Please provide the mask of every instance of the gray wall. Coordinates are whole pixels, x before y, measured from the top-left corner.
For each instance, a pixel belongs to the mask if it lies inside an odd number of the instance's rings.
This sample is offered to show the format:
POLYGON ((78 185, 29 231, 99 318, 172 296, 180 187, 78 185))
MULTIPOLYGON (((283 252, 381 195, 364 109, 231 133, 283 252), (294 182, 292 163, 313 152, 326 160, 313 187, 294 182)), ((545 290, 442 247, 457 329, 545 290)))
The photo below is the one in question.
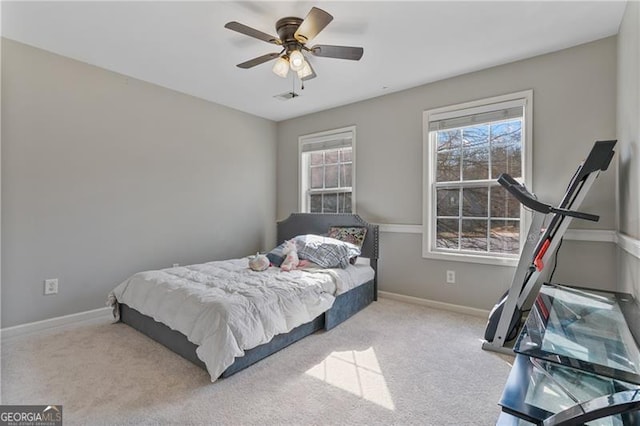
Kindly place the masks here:
MULTIPOLYGON (((422 116, 423 110, 529 89, 534 89, 533 134, 533 189, 541 199, 558 203, 577 166, 597 139, 613 139, 616 133, 616 38, 612 37, 569 49, 437 82, 408 90, 278 123, 277 218, 283 218, 297 209, 297 140, 300 135, 351 125, 357 125, 357 210, 366 220, 389 224, 420 224, 422 212, 422 116)), ((513 268, 509 267, 429 260, 421 258, 421 234, 383 233, 381 239, 380 290, 483 309, 490 309, 498 296, 510 284, 513 268), (456 269, 458 284, 444 285, 446 269, 456 269)), ((603 288, 615 287, 615 244, 566 241, 560 254, 563 258, 557 273, 558 280, 603 288), (594 253, 601 253, 597 263, 593 263, 594 253)), ((583 205, 583 210, 602 215, 599 223, 574 223, 574 227, 613 230, 615 226, 615 165, 597 181, 583 205)))
POLYGON ((2 43, 2 327, 103 307, 109 291, 133 272, 245 255, 273 245, 275 228, 276 126, 273 122, 4 39, 2 43), (59 295, 43 296, 43 279, 59 278, 59 295))
MULTIPOLYGON (((619 161, 619 180, 618 184, 619 200, 619 232, 628 236, 635 240, 635 246, 640 250, 640 61, 640 3, 629 1, 627 5, 618 37, 618 80, 617 129, 619 161)), ((634 292, 636 297, 640 297, 640 260, 620 247, 619 252, 619 287, 621 291, 634 292)))

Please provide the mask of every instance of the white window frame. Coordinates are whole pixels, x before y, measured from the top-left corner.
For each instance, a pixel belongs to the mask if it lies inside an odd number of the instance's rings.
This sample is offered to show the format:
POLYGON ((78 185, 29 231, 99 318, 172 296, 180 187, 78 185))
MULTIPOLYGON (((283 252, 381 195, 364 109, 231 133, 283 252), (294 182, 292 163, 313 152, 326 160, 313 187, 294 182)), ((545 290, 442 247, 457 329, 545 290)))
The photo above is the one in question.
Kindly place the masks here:
MULTIPOLYGON (((497 110, 514 103, 519 103, 523 106, 522 153, 522 179, 518 179, 532 190, 532 138, 533 90, 528 90, 519 92, 423 111, 423 231, 422 254, 423 258, 477 263, 508 266, 516 266, 518 262, 518 255, 506 255, 502 256, 494 254, 444 252, 435 248, 436 218, 436 203, 434 187, 436 166, 436 159, 435 144, 431 139, 429 128, 429 123, 433 121, 464 116, 497 110)), ((521 206, 520 211, 520 251, 523 247, 531 219, 531 214, 521 206)))
MULTIPOLYGON (((351 205, 351 213, 356 214, 356 126, 350 126, 341 128, 303 135, 298 138, 298 212, 309 212, 310 208, 307 204, 307 194, 308 188, 305 187, 304 182, 309 182, 308 167, 303 158, 303 149, 304 145, 323 144, 330 143, 331 141, 349 138, 351 139, 352 157, 352 162, 351 205)), ((326 192, 338 192, 329 190, 326 192)))

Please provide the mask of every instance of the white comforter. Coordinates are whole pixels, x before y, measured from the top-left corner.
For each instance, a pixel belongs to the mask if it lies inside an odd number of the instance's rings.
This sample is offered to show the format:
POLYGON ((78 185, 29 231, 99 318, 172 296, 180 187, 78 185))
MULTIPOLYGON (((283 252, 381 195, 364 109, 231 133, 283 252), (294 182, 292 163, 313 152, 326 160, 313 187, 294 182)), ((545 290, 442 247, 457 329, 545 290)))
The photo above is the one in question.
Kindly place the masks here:
POLYGON ((276 334, 285 333, 302 324, 308 322, 330 308, 335 300, 334 294, 344 288, 352 287, 353 270, 314 269, 285 272, 273 267, 259 273, 248 269, 248 260, 245 258, 211 262, 203 264, 137 273, 116 287, 109 297, 109 304, 123 303, 185 335, 193 343, 199 346, 196 352, 199 358, 204 362, 213 381, 245 351, 267 342, 276 334))

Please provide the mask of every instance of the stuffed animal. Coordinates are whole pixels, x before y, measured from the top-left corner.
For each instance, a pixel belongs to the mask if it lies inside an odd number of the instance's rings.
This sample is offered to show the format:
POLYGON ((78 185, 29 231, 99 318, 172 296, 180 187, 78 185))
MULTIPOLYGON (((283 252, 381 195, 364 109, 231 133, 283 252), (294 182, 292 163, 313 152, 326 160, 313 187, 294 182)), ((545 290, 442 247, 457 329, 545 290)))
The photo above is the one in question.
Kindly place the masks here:
POLYGON ((287 240, 289 241, 285 241, 285 245, 283 249, 283 253, 286 257, 280 267, 284 271, 290 271, 298 268, 299 267, 303 266, 308 262, 304 261, 300 261, 297 252, 297 248, 295 242, 291 240, 287 240))
POLYGON ((264 271, 270 266, 270 262, 267 256, 256 253, 256 255, 249 258, 249 266, 252 270, 257 271, 264 271))

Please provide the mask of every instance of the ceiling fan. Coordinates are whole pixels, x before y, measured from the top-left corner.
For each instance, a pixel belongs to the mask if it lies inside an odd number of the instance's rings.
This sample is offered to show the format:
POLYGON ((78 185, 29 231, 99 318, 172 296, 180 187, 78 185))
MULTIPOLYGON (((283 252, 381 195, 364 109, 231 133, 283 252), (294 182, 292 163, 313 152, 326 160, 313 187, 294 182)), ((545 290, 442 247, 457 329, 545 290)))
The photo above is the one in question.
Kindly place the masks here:
POLYGON ((316 73, 306 59, 304 54, 308 53, 314 56, 353 60, 360 60, 364 51, 362 47, 323 45, 315 45, 308 48, 306 44, 319 33, 333 20, 333 16, 321 9, 313 7, 304 20, 296 17, 287 17, 279 19, 275 26, 278 38, 235 21, 229 22, 224 27, 229 29, 282 47, 280 52, 269 53, 236 65, 240 68, 247 69, 278 58, 273 67, 273 73, 285 79, 290 69, 295 72, 301 80, 308 80, 316 77, 316 73))

